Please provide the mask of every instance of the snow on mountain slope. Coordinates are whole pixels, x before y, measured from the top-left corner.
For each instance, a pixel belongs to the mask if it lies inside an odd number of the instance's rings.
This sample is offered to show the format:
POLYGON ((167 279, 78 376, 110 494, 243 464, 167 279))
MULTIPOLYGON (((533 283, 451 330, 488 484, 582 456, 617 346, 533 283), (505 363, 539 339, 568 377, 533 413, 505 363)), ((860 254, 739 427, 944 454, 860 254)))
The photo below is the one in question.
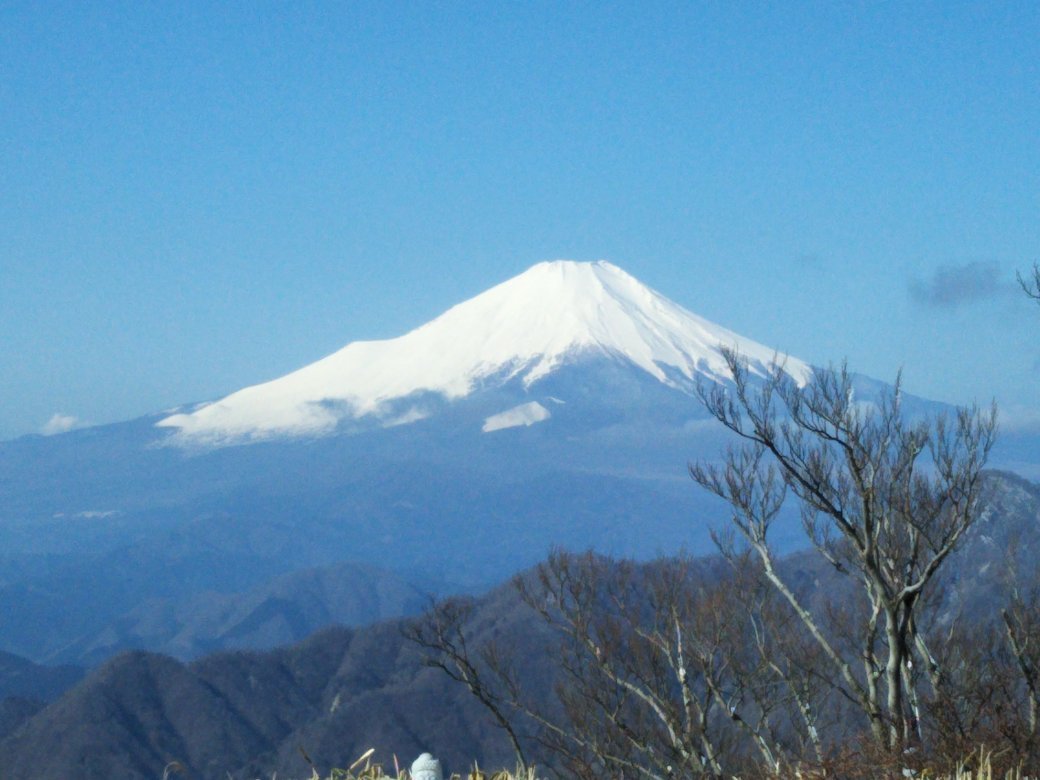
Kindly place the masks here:
POLYGON ((551 413, 536 400, 513 408, 486 418, 482 428, 483 433, 487 433, 519 426, 528 426, 551 418, 551 413))
MULTIPOLYGON (((717 380, 727 375, 720 347, 735 347, 749 358, 751 370, 760 374, 774 361, 774 350, 743 338, 678 306, 611 263, 543 262, 469 300, 403 336, 390 340, 354 342, 325 358, 278 379, 244 389, 188 413, 174 414, 158 422, 159 426, 176 429, 179 441, 214 444, 263 439, 275 436, 318 435, 331 432, 341 419, 381 414, 389 402, 417 392, 435 392, 450 400, 467 396, 482 382, 502 383, 519 377, 527 388, 550 373, 567 359, 589 351, 627 360, 667 385, 677 386, 677 377, 691 379, 698 374, 717 380)), ((786 358, 786 370, 801 383, 808 379, 812 368, 797 359, 786 358)))

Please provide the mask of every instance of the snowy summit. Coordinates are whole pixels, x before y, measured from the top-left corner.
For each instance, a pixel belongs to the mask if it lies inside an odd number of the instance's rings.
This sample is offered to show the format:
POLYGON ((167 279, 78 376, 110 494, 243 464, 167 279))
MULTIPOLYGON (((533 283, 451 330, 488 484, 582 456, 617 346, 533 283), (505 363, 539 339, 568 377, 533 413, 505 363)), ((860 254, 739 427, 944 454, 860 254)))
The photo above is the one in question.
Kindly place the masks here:
MULTIPOLYGON (((283 436, 320 435, 332 432, 342 419, 384 415, 390 403, 419 392, 435 392, 450 400, 468 396, 477 386, 519 379, 529 388, 571 359, 591 352, 630 362, 663 383, 675 386, 675 377, 720 379, 728 377, 720 349, 733 346, 748 357, 752 371, 765 372, 776 352, 685 310, 608 262, 560 261, 545 262, 456 306, 430 322, 396 339, 353 342, 327 357, 280 378, 246 388, 188 413, 173 414, 157 425, 177 429, 179 441, 219 444, 283 436)), ((783 357, 787 371, 803 383, 812 369, 800 360, 783 357)), ((385 419, 385 425, 408 423, 422 416, 414 413, 407 418, 385 419)))

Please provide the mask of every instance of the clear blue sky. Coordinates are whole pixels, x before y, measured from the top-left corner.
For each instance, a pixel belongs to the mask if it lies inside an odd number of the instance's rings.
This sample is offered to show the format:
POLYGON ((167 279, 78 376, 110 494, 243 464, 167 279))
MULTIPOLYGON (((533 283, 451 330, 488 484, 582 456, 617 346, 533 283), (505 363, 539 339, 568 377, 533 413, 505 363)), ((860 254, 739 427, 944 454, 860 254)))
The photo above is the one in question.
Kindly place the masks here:
POLYGON ((355 339, 395 336, 544 258, 609 259, 686 307, 746 335, 819 364, 847 358, 854 369, 888 380, 902 365, 908 390, 957 403, 998 398, 1010 421, 1040 416, 1040 309, 1014 291, 1014 273, 1040 259, 1040 7, 1039 3, 303 3, 5 3, 0 8, 0 439, 40 430, 56 412, 97 424, 211 398, 304 365, 355 339))

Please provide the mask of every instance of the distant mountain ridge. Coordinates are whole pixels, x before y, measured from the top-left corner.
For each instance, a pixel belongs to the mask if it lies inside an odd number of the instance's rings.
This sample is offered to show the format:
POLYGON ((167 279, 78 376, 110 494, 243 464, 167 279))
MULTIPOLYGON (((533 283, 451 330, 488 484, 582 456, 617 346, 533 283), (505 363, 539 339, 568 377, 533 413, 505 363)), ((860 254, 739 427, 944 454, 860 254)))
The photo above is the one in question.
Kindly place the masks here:
MULTIPOLYGON (((450 770, 463 770, 475 759, 483 767, 510 766, 514 758, 507 740, 467 690, 436 669, 425 667, 417 647, 404 640, 401 621, 390 621, 362 629, 332 628, 295 645, 263 653, 217 653, 186 665, 156 654, 128 653, 111 660, 54 703, 40 710, 24 709, 18 726, 0 744, 0 776, 5 778, 76 777, 82 780, 154 780, 170 760, 183 762, 191 776, 245 779, 270 776, 305 777, 310 770, 298 751, 302 746, 322 771, 347 764, 373 746, 387 763, 395 753, 404 765, 425 749, 435 751, 450 770)), ((981 626, 994 617, 994 590, 1001 574, 995 551, 1017 536, 1022 561, 1033 561, 1040 553, 1040 488, 1012 475, 989 472, 986 511, 945 567, 936 591, 941 601, 940 612, 981 626)), ((555 637, 507 584, 477 599, 465 630, 473 648, 493 636, 519 665, 513 667, 529 699, 546 703, 552 692, 555 637)), ((856 586, 812 551, 790 555, 781 565, 793 586, 805 593, 841 594, 856 586)), ((712 577, 729 565, 716 557, 693 562, 701 576, 712 577)))
POLYGON ((9 696, 46 702, 53 700, 83 677, 86 669, 73 666, 41 666, 13 654, 0 652, 0 702, 9 696))
POLYGON ((186 661, 218 650, 245 649, 268 649, 299 641, 321 627, 334 624, 356 626, 420 612, 429 604, 429 594, 386 571, 354 562, 343 563, 294 571, 240 593, 206 592, 184 598, 156 598, 145 600, 95 632, 81 637, 55 654, 57 659, 72 658, 81 663, 96 664, 123 650, 146 647, 186 661))

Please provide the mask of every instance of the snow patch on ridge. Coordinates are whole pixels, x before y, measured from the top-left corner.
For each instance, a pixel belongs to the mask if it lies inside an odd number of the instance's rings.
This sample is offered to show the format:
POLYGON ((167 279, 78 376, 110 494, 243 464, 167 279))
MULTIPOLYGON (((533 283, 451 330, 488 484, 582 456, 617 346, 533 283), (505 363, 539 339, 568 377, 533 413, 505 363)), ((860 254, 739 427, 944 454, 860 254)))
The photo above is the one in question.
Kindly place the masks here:
POLYGON ((552 416, 549 411, 538 402, 529 402, 492 416, 485 419, 481 430, 485 433, 521 426, 529 426, 548 419, 552 416))

